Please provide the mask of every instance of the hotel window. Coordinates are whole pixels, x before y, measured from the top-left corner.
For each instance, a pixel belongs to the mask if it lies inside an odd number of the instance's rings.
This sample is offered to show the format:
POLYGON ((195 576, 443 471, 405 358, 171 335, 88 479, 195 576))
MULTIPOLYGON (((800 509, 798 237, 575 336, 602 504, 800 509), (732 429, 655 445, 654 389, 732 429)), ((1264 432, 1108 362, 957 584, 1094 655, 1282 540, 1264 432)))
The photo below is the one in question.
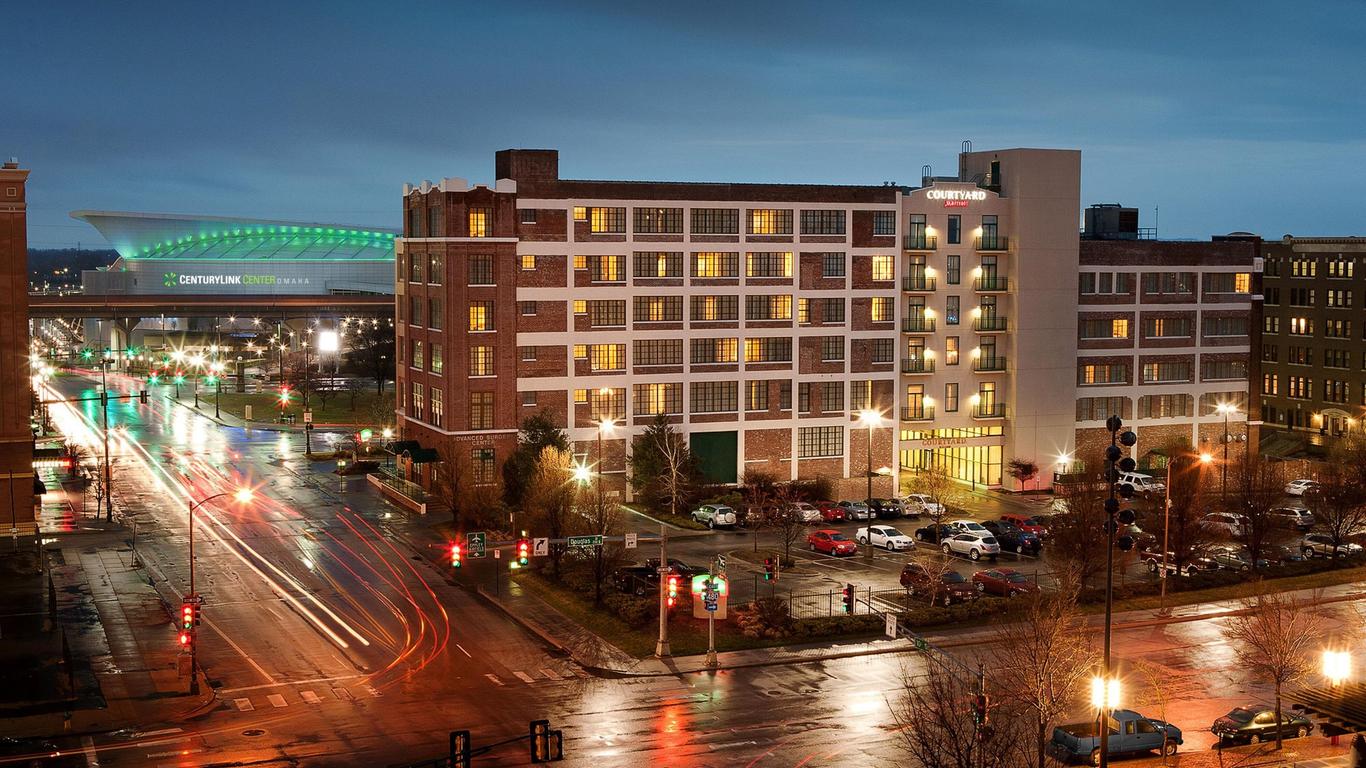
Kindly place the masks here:
POLYGON ((638 207, 633 209, 633 228, 635 233, 642 234, 681 234, 683 230, 683 208, 648 208, 638 207))
POLYGON ((444 414, 443 391, 439 387, 433 386, 430 390, 430 423, 437 427, 443 426, 444 414))
POLYGON ((481 286, 494 285, 493 255, 488 254, 479 254, 469 256, 468 269, 468 286, 481 286))
POLYGON ((590 281, 595 282, 625 282, 625 257, 621 255, 598 255, 591 257, 589 262, 590 272, 590 281))
POLYGON ((895 235, 896 215, 896 211, 873 211, 873 236, 890 236, 895 235))
POLYGON ((591 233, 597 234, 608 233, 626 233, 626 209, 622 207, 591 207, 588 213, 591 233))
POLYGON ((1312 307, 1316 306, 1316 293, 1313 288, 1295 287, 1291 287, 1289 305, 1296 307, 1312 307))
POLYGON ((1342 349, 1330 349, 1324 350, 1323 361, 1323 366, 1329 368, 1346 369, 1350 367, 1350 351, 1342 349))
POLYGON ((843 362, 845 354, 845 337, 841 336, 823 336, 821 339, 821 362, 843 362))
POLYGON ((1262 389, 1262 394, 1267 395, 1278 395, 1279 391, 1278 382, 1278 378, 1275 374, 1269 373, 1263 374, 1262 389))
POLYGON ((493 428, 493 406, 494 392, 474 392, 469 394, 469 430, 485 430, 493 428))
POLYGON ((872 297, 870 304, 870 318, 871 322, 891 322, 893 319, 894 307, 892 298, 887 297, 872 297))
POLYGON ((1145 338, 1183 338, 1190 337, 1190 319, 1185 317, 1171 317, 1167 318, 1157 317, 1148 317, 1143 320, 1145 338))
POLYGON ((691 297, 691 320, 695 322, 704 321, 708 322, 729 321, 738 320, 738 297, 734 295, 704 295, 691 297))
POLYGON ((494 301, 475 301, 469 303, 469 331, 494 331, 494 301))
POLYGON ((1287 349, 1287 363, 1293 365, 1312 365, 1314 356, 1313 348, 1295 345, 1290 345, 1287 349))
POLYGON ((1221 337, 1243 336, 1247 335, 1247 319, 1243 317, 1203 317, 1203 334, 1207 337, 1221 337))
POLYGON ((739 209, 693 208, 691 212, 691 234, 729 234, 733 235, 739 233, 739 209))
POLYGON ((711 381, 709 382, 694 382, 690 384, 690 412, 694 414, 737 412, 738 381, 711 381))
POLYGON ((421 327, 422 323, 424 306, 425 302, 421 296, 409 296, 409 324, 421 327))
POLYGON ((641 416, 681 414, 682 384, 677 382, 665 383, 633 384, 633 415, 641 416))
POLYGON ((691 274, 693 278, 730 278, 737 277, 739 273, 739 254, 735 252, 697 252, 693 254, 691 274))
POLYGON ((857 380, 849 382, 849 404, 850 410, 873 409, 872 386, 873 382, 869 380, 857 380))
POLYGON ((433 374, 442 374, 444 370, 443 349, 443 345, 439 343, 431 343, 431 349, 429 369, 433 374))
POLYGON ((679 252, 634 252, 633 257, 633 276, 637 278, 681 278, 683 274, 683 254, 679 252))
POLYGON ((638 366, 683 365, 683 341, 679 339, 649 339, 633 341, 633 364, 638 366))
POLYGON ((476 238, 487 237, 491 215, 491 209, 487 208, 470 208, 468 212, 469 237, 476 238))
POLYGON ((747 233, 753 235, 792 235, 792 209, 749 209, 748 214, 748 222, 747 233))
POLYGON ((949 336, 945 338, 945 365, 958 365, 960 349, 959 346, 959 337, 955 336, 949 336))
POLYGON ((1323 383, 1323 401, 1342 404, 1348 403, 1349 398, 1350 386, 1350 382, 1330 379, 1325 379, 1323 383))
POLYGON ((948 255, 946 258, 946 283, 955 285, 961 283, 961 256, 957 255, 948 255))
POLYGON ((423 418, 424 402, 424 388, 422 384, 417 382, 413 382, 411 387, 410 408, 410 414, 415 418, 420 420, 423 418))
POLYGON ((1154 362, 1142 364, 1142 383, 1183 382, 1191 381, 1191 364, 1187 362, 1154 362))
POLYGON ((759 337, 757 338, 745 338, 745 363, 761 363, 790 362, 792 358, 792 341, 790 337, 759 337))
POLYGON ((444 282, 444 256, 440 254, 432 254, 429 258, 429 262, 428 283, 440 285, 444 282))
POLYGON ((572 302, 573 315, 586 315, 587 313, 588 301, 580 299, 572 302))
POLYGON ((958 325, 960 320, 960 296, 946 296, 945 317, 945 321, 946 325, 958 325))
POLYGON ((825 298, 816 300, 822 302, 820 322, 823 324, 841 324, 845 322, 845 300, 842 298, 825 298))
POLYGON ((820 427, 800 427, 798 431, 798 458, 806 458, 842 457, 843 453, 843 426, 822 426, 820 427))
POLYGON ((409 278, 409 282, 415 283, 419 283, 423 282, 423 265, 425 260, 421 254, 415 253, 411 255, 409 278))
POLYGON ((734 338, 704 338, 691 340, 691 353, 690 360, 692 364, 723 364, 736 363, 738 359, 738 340, 734 338))
POLYGON ((1170 272, 1158 273, 1146 272, 1142 274, 1143 284, 1143 293, 1148 294, 1190 294, 1194 292, 1195 279, 1195 273, 1187 272, 1170 272))
POLYGON ((802 210, 800 218, 801 234, 808 235, 845 235, 845 210, 802 210))
POLYGON ((1263 288, 1264 304, 1268 306, 1280 305, 1280 288, 1277 286, 1267 286, 1263 288))
POLYGON ((811 384, 808 382, 799 382, 798 387, 798 413, 805 414, 811 412, 810 397, 810 392, 811 384))
POLYGON ((1353 305, 1353 294, 1352 290, 1334 289, 1326 290, 1327 307, 1341 309, 1350 309, 1353 305))
POLYGON ((768 382, 763 380, 745 382, 745 410, 750 411, 769 411, 769 391, 768 382))
POLYGON ((792 266, 793 254, 789 252, 747 252, 746 257, 746 277, 755 278, 792 278, 792 266))
POLYGON ((410 365, 414 368, 420 370, 424 368, 424 342, 420 340, 412 340, 411 345, 411 352, 409 358, 410 365))
POLYGON ((588 404, 588 393, 587 389, 575 389, 573 393, 573 402, 577 405, 588 404))
POLYGON ((490 346, 471 346, 469 350, 469 376, 494 376, 494 348, 490 346))
POLYGON ((1202 361, 1202 381, 1233 380, 1247 380, 1247 362, 1243 360, 1227 360, 1223 361, 1202 361))
POLYGON ((1276 316, 1265 316, 1263 332, 1265 333, 1274 334, 1279 333, 1280 325, 1280 318, 1276 316))
POLYGON ((537 267, 537 257, 533 254, 524 254, 520 256, 520 267, 522 271, 534 271, 537 267))
POLYGON ((477 484, 487 484, 495 482, 495 450, 491 448, 473 448, 471 452, 471 458, 473 482, 477 484))
POLYGON ((779 383, 779 393, 778 397, 779 401, 778 408, 783 411, 790 411, 792 408, 792 382, 789 380, 781 380, 779 383))
POLYGON ((518 209, 519 219, 519 223, 524 224, 536 224, 538 215, 537 213, 537 209, 526 208, 524 209, 518 209))
POLYGON ((634 296, 633 301, 633 318, 635 322, 682 322, 682 296, 634 296))
POLYGON ((1128 416, 1126 410, 1127 398, 1121 397, 1103 397, 1099 398, 1078 398, 1076 402, 1076 421, 1104 421, 1112 415, 1128 416))
POLYGON ((1244 294, 1249 292, 1250 284, 1250 275, 1246 273, 1206 273, 1204 277, 1205 283, 1204 290, 1208 293, 1237 293, 1244 294))
POLYGON ((1279 347, 1273 343, 1262 344, 1262 361, 1277 362, 1279 358, 1279 347))
POLYGON ((1103 339, 1128 338, 1128 319, 1084 319, 1079 321, 1079 339, 1103 339))
POLYGON ((579 254, 573 256, 573 268, 576 270, 586 270, 588 267, 588 257, 585 255, 579 254))
POLYGON ((519 346, 520 360, 526 362, 535 362, 538 358, 538 347, 534 346, 519 346))
POLYGON ((1312 390, 1312 378, 1308 377, 1294 376, 1287 376, 1287 397, 1295 399, 1308 399, 1312 390))
POLYGON ((1290 318, 1289 326, 1289 333, 1293 335, 1313 335, 1314 331, 1313 320, 1312 318, 1297 317, 1299 318, 1290 318))
POLYGON ((538 308, 537 302, 533 301, 518 301, 519 314, 523 316, 536 316, 538 308))
POLYGON ((572 208, 573 220, 576 222, 583 222, 588 220, 588 209, 584 206, 575 206, 572 208))
POLYGON ((1276 258, 1267 257, 1264 261, 1263 275, 1267 277, 1280 277, 1280 264, 1281 260, 1276 258))
POLYGON ((1111 337, 1125 339, 1129 338, 1129 319, 1120 318, 1111 320, 1111 337))
POLYGON ((874 281, 890 281, 894 280, 894 258, 890 255, 873 255, 871 258, 871 279, 874 281))
POLYGON ((1335 259, 1326 262, 1327 272, 1327 277, 1337 279, 1349 279, 1353 277, 1354 273, 1354 260, 1335 259))
POLYGON ((598 328, 603 327, 624 327, 626 323, 626 300, 589 300, 587 308, 587 314, 590 327, 598 328))
POLYGON ((957 412, 959 409, 959 384, 955 382, 950 382, 945 384, 944 400, 944 408, 945 412, 957 412))
POLYGON ((1098 364, 1084 364, 1079 367, 1078 385, 1123 384, 1127 382, 1128 374, 1128 365, 1121 363, 1102 363, 1098 364))
POLYGON ((746 299, 746 319, 751 321, 790 320, 792 297, 788 295, 748 295, 746 299))
POLYGON ((846 274, 846 258, 844 252, 825 252, 821 254, 822 274, 822 278, 843 278, 846 274))
POLYGON ((820 408, 822 413, 833 413, 845 411, 844 398, 845 391, 842 383, 837 381, 819 382, 820 392, 820 408))
POLYGON ((428 313, 429 315, 427 324, 429 328, 438 330, 444 328, 444 303, 442 299, 438 298, 429 299, 428 313))
POLYGON ((590 390, 590 409, 595 419, 611 419, 619 422, 624 420, 626 413, 625 406, 626 392, 625 388, 611 388, 604 392, 600 389, 590 390))
POLYGON ((876 338, 871 340, 870 354, 872 363, 891 363, 893 360, 894 348, 894 340, 887 338, 876 338))
POLYGON ((1317 262, 1313 259, 1301 259, 1297 258, 1291 260, 1291 277, 1300 278, 1309 278, 1316 277, 1317 269, 1317 262))
POLYGON ((625 344, 594 344, 589 346, 589 358, 590 370, 595 372, 602 371, 616 371, 625 369, 625 344))
POLYGON ((798 313, 797 322, 800 324, 808 324, 810 321, 809 302, 809 298, 798 298, 798 313))
POLYGON ((949 215, 947 218, 947 244, 961 244, 961 215, 949 215))
POLYGON ((1147 395, 1139 397, 1137 418, 1178 418, 1192 416, 1193 402, 1190 395, 1182 394, 1166 394, 1164 395, 1147 395))
POLYGON ((429 236, 434 237, 440 236, 443 229, 441 211, 440 207, 433 206, 428 209, 428 232, 429 236))
POLYGON ((1333 338, 1346 339, 1351 338, 1351 321, 1340 319, 1327 319, 1324 323, 1324 338, 1333 338))

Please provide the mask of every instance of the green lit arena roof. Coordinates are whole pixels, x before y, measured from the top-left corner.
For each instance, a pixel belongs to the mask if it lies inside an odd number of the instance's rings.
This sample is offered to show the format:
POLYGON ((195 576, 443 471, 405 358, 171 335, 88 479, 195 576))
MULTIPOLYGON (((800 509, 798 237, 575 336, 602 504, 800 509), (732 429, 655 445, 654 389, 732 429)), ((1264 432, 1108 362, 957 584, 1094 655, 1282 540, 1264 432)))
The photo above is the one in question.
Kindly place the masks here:
POLYGON ((75 211, 71 216, 98 229, 124 259, 352 261, 393 261, 396 230, 312 223, 168 214, 86 211, 75 211))

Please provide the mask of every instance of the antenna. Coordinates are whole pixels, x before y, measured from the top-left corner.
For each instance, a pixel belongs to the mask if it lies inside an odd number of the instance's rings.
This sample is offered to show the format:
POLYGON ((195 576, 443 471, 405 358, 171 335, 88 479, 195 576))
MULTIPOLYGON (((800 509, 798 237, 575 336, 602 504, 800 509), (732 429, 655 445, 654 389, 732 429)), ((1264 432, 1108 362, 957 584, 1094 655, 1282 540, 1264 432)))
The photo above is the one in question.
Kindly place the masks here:
POLYGON ((1154 210, 1154 239, 1159 239, 1160 206, 1155 205, 1154 210))

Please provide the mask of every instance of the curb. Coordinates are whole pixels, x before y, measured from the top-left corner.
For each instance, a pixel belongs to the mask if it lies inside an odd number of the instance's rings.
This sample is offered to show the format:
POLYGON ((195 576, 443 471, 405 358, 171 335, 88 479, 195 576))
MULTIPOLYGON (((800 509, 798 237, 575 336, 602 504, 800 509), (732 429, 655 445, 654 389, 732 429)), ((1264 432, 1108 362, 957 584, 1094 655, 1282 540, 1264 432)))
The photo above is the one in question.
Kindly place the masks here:
POLYGON ((586 670, 591 668, 575 657, 571 650, 538 624, 533 622, 514 611, 499 598, 489 593, 483 586, 479 585, 475 589, 475 594, 498 609, 525 629, 538 637, 545 643, 564 655, 572 659, 586 670))

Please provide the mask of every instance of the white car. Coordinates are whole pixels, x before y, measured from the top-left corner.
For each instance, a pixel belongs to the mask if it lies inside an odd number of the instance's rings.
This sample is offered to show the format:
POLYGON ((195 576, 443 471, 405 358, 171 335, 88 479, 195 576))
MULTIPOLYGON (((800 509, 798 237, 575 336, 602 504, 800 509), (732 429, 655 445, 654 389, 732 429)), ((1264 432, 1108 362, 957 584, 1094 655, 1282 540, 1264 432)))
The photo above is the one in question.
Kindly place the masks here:
POLYGON ((1344 557, 1361 554, 1363 549, 1360 545, 1348 542, 1341 543, 1335 549, 1331 536, 1324 534, 1309 534, 1302 537, 1300 544, 1301 553, 1307 558, 1318 557, 1344 557))
POLYGON ((933 500, 925 494, 910 494, 901 499, 907 515, 924 515, 932 517, 942 516, 945 512, 943 505, 933 500))
POLYGON ((1151 475, 1135 472, 1126 472, 1119 475, 1119 483, 1133 486, 1134 492, 1140 494, 1151 494, 1164 493, 1166 489, 1165 483, 1155 479, 1151 475))
POLYGON ((691 513, 691 518, 696 522, 706 524, 708 528, 725 527, 734 527, 738 521, 738 516, 732 508, 724 505, 704 504, 691 513))
POLYGON ((1220 535, 1237 539, 1246 535, 1248 524, 1247 518, 1242 515, 1216 512, 1205 515, 1200 521, 1204 527, 1220 535))
POLYGON ((947 524, 955 533, 971 533, 984 536, 988 536, 992 535, 990 531, 980 524, 974 521, 965 519, 949 521, 947 524))
POLYGON ((818 508, 811 504, 806 502, 799 502, 793 505, 797 516, 803 523, 817 523, 822 522, 822 516, 818 508))
POLYGON ((975 561, 985 556, 994 560, 1000 552, 1000 546, 995 537, 989 534, 960 533, 944 541, 941 548, 945 555, 959 554, 967 556, 971 560, 975 561))
POLYGON ((1286 485, 1283 490, 1286 495, 1300 497, 1304 496, 1306 492, 1310 491, 1317 487, 1317 482, 1307 479, 1297 479, 1286 485))
POLYGON ((856 529, 855 542, 864 545, 882 547, 890 551, 897 551, 915 548, 915 543, 910 537, 902 533, 894 527, 882 525, 874 525, 856 529))
POLYGON ((873 516, 865 501, 841 500, 838 504, 839 509, 843 510, 847 518, 851 520, 872 520, 873 516))

